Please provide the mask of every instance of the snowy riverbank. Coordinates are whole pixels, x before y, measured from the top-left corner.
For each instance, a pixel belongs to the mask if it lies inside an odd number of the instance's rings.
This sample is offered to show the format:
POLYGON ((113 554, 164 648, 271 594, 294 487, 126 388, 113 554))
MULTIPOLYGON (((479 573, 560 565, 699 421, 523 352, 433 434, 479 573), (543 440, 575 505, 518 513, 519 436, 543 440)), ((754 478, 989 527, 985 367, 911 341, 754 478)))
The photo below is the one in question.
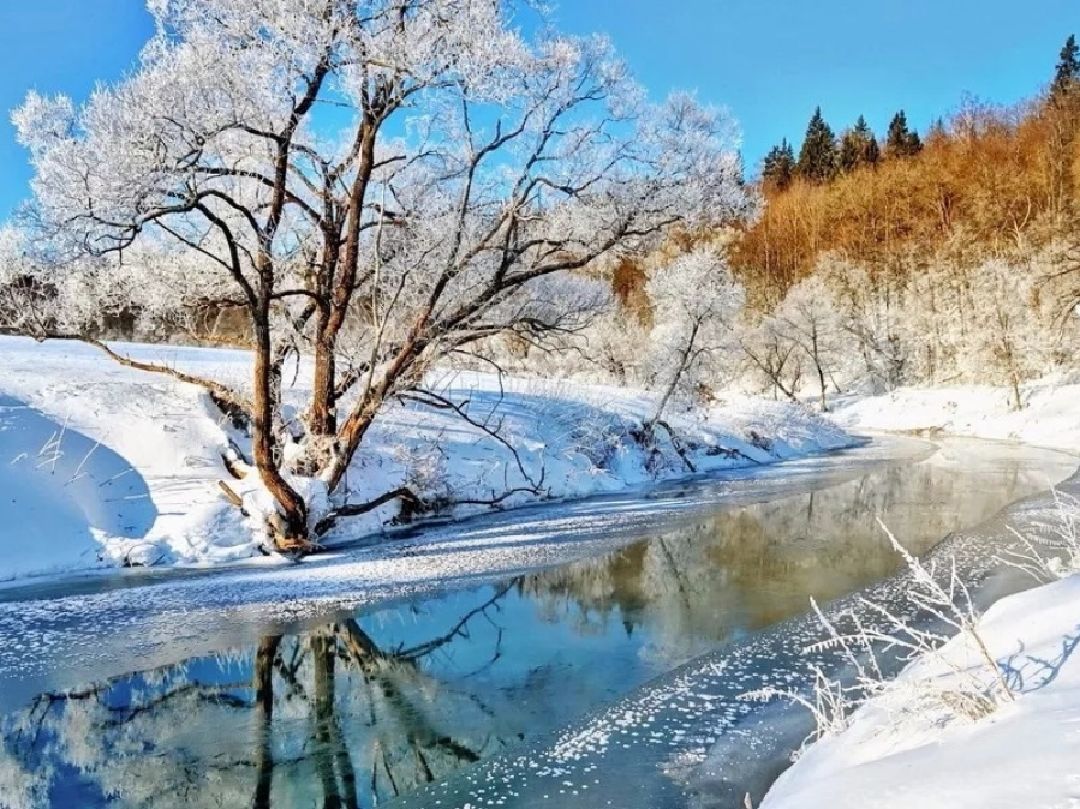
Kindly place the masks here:
POLYGON ((903 388, 877 396, 841 395, 831 401, 832 416, 839 425, 855 432, 905 432, 931 435, 942 434, 1014 441, 1080 453, 1080 385, 1061 377, 1049 376, 1024 385, 1022 389, 1023 409, 1018 412, 1011 407, 1011 392, 1001 387, 971 385, 933 388, 903 388))
POLYGON ((1005 672, 1016 694, 1015 700, 980 718, 922 709, 917 696, 956 686, 963 677, 942 661, 961 661, 965 670, 979 666, 979 655, 967 637, 954 638, 937 656, 916 661, 887 691, 858 710, 845 731, 813 744, 772 788, 761 807, 765 809, 839 809, 872 806, 882 809, 990 807, 1070 807, 1080 802, 1080 664, 1080 575, 1076 575, 1000 601, 979 620, 979 633, 1005 672))
MULTIPOLYGON (((202 390, 164 376, 123 368, 92 347, 58 341, 39 345, 16 337, 0 339, 0 580, 126 564, 209 564, 257 557, 266 541, 258 519, 247 519, 224 497, 218 481, 226 481, 255 509, 262 494, 254 480, 232 481, 221 458, 235 434, 202 390)), ((566 498, 613 492, 687 474, 687 467, 670 444, 649 452, 631 437, 655 406, 652 394, 615 388, 448 373, 432 381, 443 395, 466 405, 472 425, 453 413, 401 404, 390 407, 377 423, 348 473, 349 497, 360 503, 407 483, 427 496, 461 500, 489 500, 520 489, 499 505, 511 508, 541 497, 566 498)), ((730 399, 697 416, 669 418, 695 468, 700 472, 786 460, 849 445, 853 439, 841 429, 798 406, 739 397, 730 399)), ((248 375, 248 354, 232 350, 123 345, 123 352, 243 387, 248 375)), ((399 508, 392 503, 343 524, 327 537, 327 543, 381 531, 399 508)), ((286 394, 286 408, 303 406, 306 377, 302 368, 286 394)), ((489 507, 468 503, 451 508, 455 517, 489 507)))
MULTIPOLYGON (((768 792, 760 809, 844 809, 848 807, 971 809, 1029 807, 1073 807, 1080 803, 1080 655, 1080 477, 1073 477, 1060 491, 1013 506, 1003 522, 978 530, 1011 539, 1015 549, 1003 558, 1028 572, 1010 571, 1030 586, 1039 580, 1051 582, 1001 599, 977 619, 973 630, 961 632, 935 652, 923 654, 836 728, 806 748, 768 792), (972 694, 982 694, 988 701, 971 701, 972 694), (987 663, 995 660, 1001 680, 987 663)), ((1077 425, 1064 421, 1066 411, 1077 412, 1080 396, 1074 387, 1035 390, 1028 413, 997 413, 996 396, 974 397, 931 391, 903 391, 886 401, 864 400, 847 407, 847 413, 903 427, 902 412, 907 414, 909 425, 928 425, 934 418, 930 403, 944 395, 957 406, 940 421, 952 430, 1049 444, 1077 451, 1077 425)), ((845 423, 866 421, 842 417, 845 423)))

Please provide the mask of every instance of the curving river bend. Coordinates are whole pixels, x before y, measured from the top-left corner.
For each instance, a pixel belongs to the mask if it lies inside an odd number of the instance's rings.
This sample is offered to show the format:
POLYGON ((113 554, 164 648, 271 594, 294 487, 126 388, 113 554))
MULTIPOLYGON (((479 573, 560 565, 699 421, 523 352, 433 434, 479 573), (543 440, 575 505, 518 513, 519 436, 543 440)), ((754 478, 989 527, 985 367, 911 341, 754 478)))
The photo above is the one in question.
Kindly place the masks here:
MULTIPOLYGON (((747 790, 759 797, 806 731, 806 718, 793 709, 740 702, 737 695, 766 684, 800 685, 807 675, 801 649, 818 636, 815 622, 805 617, 810 597, 829 602, 869 586, 881 600, 895 599, 905 583, 874 519, 880 516, 912 552, 925 553, 946 538, 974 583, 983 581, 1002 532, 992 519, 1003 507, 1056 485, 1075 471, 1076 459, 1064 453, 978 441, 927 442, 891 438, 831 456, 660 487, 644 493, 537 507, 402 536, 380 546, 360 545, 300 566, 182 574, 128 574, 10 589, 0 593, 0 806, 368 807, 373 806, 736 807, 747 790)), ((827 669, 841 664, 823 654, 816 662, 827 669)), ((994 581, 987 598, 1008 585, 994 581)))

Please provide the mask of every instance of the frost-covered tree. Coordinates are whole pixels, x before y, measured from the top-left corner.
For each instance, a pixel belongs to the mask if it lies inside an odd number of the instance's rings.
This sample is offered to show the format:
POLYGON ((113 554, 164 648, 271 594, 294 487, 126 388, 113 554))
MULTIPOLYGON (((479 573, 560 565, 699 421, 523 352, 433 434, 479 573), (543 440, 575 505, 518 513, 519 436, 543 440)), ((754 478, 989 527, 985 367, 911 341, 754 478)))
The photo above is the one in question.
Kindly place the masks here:
POLYGON ((836 307, 832 291, 820 276, 810 276, 793 287, 772 315, 773 325, 776 333, 793 344, 812 366, 818 383, 819 400, 822 411, 827 411, 827 382, 832 379, 835 365, 839 364, 843 351, 840 316, 836 307))
POLYGON ((756 320, 744 319, 737 331, 737 341, 746 376, 758 390, 771 390, 775 399, 781 393, 792 401, 796 401, 802 378, 801 356, 795 344, 778 329, 776 321, 769 317, 763 317, 756 320))
POLYGON ((847 337, 844 343, 848 361, 846 375, 852 383, 866 383, 870 389, 892 389, 904 381, 910 357, 909 323, 911 313, 905 309, 905 287, 887 274, 872 274, 863 266, 851 263, 833 255, 826 255, 819 263, 817 272, 833 295, 839 319, 839 327, 847 337))
POLYGON ((647 290, 653 304, 655 325, 652 331, 650 358, 662 391, 651 423, 657 423, 678 391, 691 392, 699 387, 710 359, 731 348, 731 327, 745 300, 743 289, 733 277, 723 253, 712 247, 701 247, 680 257, 667 266, 656 271, 648 281, 647 290))
MULTIPOLYGON (((424 372, 442 359, 510 333, 535 342, 574 326, 589 302, 573 291, 576 273, 616 256, 646 249, 671 226, 740 217, 749 206, 727 120, 684 95, 650 105, 604 39, 543 34, 529 39, 513 26, 514 3, 480 0, 150 0, 157 29, 133 73, 119 84, 98 89, 84 106, 31 93, 14 116, 21 140, 31 151, 46 287, 83 289, 77 300, 126 286, 132 309, 151 310, 163 300, 245 312, 254 349, 251 390, 230 395, 251 420, 253 464, 277 508, 269 524, 280 545, 304 545, 317 519, 310 504, 337 495, 350 461, 386 400, 407 391, 422 397, 424 372), (281 365, 296 353, 310 359, 315 377, 301 435, 282 433, 279 406, 281 365), (135 263, 138 249, 163 258, 135 263)), ((82 337, 90 331, 70 309, 41 320, 38 336, 82 337)))
POLYGON ((1032 306, 1032 276, 1001 260, 990 260, 980 265, 973 275, 974 324, 968 361, 983 365, 993 382, 1006 384, 1010 392, 1010 404, 1017 411, 1024 407, 1021 384, 1042 369, 1043 348, 1038 313, 1032 306))

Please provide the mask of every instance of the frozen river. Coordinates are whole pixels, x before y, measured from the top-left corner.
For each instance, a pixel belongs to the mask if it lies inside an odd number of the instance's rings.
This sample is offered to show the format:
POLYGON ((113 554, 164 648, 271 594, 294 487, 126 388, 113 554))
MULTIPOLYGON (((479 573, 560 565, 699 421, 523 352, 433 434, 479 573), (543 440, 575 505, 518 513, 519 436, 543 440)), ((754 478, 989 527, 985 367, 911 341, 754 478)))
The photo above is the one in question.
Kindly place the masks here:
POLYGON ((401 535, 378 545, 362 544, 298 565, 201 572, 99 576, 0 591, 0 806, 367 807, 371 806, 740 807, 745 790, 759 795, 806 731, 804 717, 786 708, 739 702, 739 694, 766 684, 800 685, 807 674, 800 651, 818 630, 805 616, 811 596, 824 603, 871 586, 886 600, 905 585, 875 518, 880 517, 912 552, 925 553, 950 534, 971 577, 980 578, 997 536, 986 524, 1002 507, 1058 484, 1075 471, 1076 458, 1052 451, 973 441, 926 442, 891 438, 833 455, 593 500, 531 508, 401 535))

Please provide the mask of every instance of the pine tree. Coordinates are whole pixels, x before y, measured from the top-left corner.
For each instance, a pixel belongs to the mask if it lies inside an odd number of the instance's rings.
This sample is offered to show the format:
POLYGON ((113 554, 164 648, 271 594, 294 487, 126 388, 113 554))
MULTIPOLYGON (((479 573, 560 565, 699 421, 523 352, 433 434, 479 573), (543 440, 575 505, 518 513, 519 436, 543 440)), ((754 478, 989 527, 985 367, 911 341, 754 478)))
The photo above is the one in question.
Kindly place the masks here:
POLYGON ((1051 97, 1059 98, 1072 90, 1080 79, 1080 46, 1078 46, 1074 35, 1070 35, 1060 53, 1060 60, 1057 66, 1054 80, 1051 86, 1051 97))
POLYGON ((873 135, 863 115, 860 115, 853 130, 859 136, 864 139, 868 139, 873 135))
POLYGON ((808 124, 806 136, 801 149, 797 168, 800 175, 809 180, 819 182, 830 180, 835 176, 838 168, 838 151, 835 135, 824 119, 819 106, 808 124))
POLYGON ((880 160, 880 151, 875 137, 867 123, 864 116, 861 115, 853 128, 845 132, 841 140, 839 156, 839 169, 844 172, 849 172, 863 165, 874 165, 880 160))
POLYGON ((796 168, 793 148, 785 137, 781 144, 773 147, 763 160, 762 169, 762 179, 771 187, 782 190, 790 185, 796 168))
POLYGON ((922 142, 917 132, 909 129, 905 112, 901 110, 893 118, 889 126, 886 142, 886 155, 890 157, 907 157, 918 153, 922 148, 922 142))
POLYGON ((876 136, 871 135, 866 147, 865 157, 864 162, 871 166, 875 166, 881 161, 881 151, 876 136))
POLYGON ((839 153, 839 167, 841 172, 846 173, 851 171, 858 167, 860 163, 861 145, 858 138, 854 130, 848 130, 842 135, 839 153))

